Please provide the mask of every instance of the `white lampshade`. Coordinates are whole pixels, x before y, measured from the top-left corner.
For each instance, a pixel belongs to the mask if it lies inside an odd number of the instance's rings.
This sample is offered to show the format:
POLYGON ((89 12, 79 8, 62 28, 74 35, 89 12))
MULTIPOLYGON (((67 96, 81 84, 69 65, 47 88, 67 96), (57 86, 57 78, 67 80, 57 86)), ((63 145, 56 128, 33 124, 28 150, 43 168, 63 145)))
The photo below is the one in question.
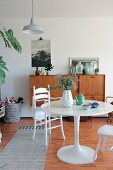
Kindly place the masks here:
POLYGON ((33 0, 32 1, 32 17, 29 25, 24 26, 23 29, 23 33, 32 34, 40 34, 44 32, 40 26, 35 24, 34 25, 33 11, 33 0))
POLYGON ((29 25, 24 26, 23 31, 23 33, 30 34, 40 34, 44 32, 41 27, 42 26, 34 24, 33 19, 32 17, 31 20, 31 21, 29 25))

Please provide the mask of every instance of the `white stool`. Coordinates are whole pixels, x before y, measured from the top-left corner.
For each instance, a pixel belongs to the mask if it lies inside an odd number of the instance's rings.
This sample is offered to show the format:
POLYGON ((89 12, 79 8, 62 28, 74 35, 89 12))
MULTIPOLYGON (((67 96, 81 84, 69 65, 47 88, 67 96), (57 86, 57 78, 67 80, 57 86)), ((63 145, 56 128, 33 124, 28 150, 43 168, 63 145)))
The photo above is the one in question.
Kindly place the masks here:
POLYGON ((106 145, 108 137, 111 137, 109 138, 113 137, 113 126, 109 125, 105 125, 99 128, 97 133, 98 133, 99 138, 97 146, 95 152, 93 159, 93 163, 92 161, 93 164, 97 156, 98 152, 101 142, 103 142, 102 145, 102 152, 105 150, 113 152, 113 145, 111 148, 107 149, 106 150, 106 145))

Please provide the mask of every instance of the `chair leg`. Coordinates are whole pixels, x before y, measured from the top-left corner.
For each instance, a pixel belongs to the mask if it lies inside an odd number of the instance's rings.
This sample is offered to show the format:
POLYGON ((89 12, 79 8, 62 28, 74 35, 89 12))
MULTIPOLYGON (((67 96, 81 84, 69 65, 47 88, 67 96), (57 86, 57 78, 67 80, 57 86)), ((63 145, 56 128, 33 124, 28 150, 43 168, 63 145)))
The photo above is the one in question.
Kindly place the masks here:
POLYGON ((104 137, 103 140, 102 149, 102 153, 105 149, 107 141, 107 137, 104 137))
POLYGON ((48 146, 47 135, 47 129, 48 131, 47 124, 47 116, 45 112, 45 146, 48 146))
POLYGON ((34 128, 33 135, 32 139, 34 140, 35 139, 36 129, 36 121, 34 119, 34 128))
POLYGON ((108 122, 111 118, 110 114, 108 114, 107 121, 108 122))
POLYGON ((113 153, 113 146, 111 146, 110 151, 112 151, 113 153))
POLYGON ((65 136, 64 132, 63 125, 62 115, 60 115, 60 121, 61 129, 62 137, 65 141, 65 136))
POLYGON ((0 142, 1 144, 2 137, 2 133, 0 131, 0 142))
POLYGON ((50 116, 50 114, 48 118, 49 126, 49 132, 51 135, 51 125, 50 116))
POLYGON ((98 152, 101 142, 102 136, 100 134, 98 142, 94 155, 92 163, 93 164, 96 159, 98 152))

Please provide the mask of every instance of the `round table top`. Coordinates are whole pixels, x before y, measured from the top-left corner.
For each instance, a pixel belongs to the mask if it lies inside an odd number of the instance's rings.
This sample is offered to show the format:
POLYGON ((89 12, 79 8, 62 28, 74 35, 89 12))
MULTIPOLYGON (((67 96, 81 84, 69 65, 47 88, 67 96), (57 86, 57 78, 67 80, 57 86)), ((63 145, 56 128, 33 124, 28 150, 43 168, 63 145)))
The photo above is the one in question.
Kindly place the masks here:
POLYGON ((66 108, 62 107, 60 100, 56 100, 58 101, 51 101, 49 110, 48 108, 44 108, 43 107, 44 111, 49 112, 53 114, 61 114, 65 116, 92 116, 104 114, 108 113, 113 111, 113 105, 112 105, 109 103, 101 102, 101 101, 85 100, 85 105, 86 103, 90 103, 97 102, 99 104, 97 108, 91 108, 87 110, 85 110, 80 106, 82 105, 76 105, 75 102, 75 100, 73 106, 70 108, 66 108))

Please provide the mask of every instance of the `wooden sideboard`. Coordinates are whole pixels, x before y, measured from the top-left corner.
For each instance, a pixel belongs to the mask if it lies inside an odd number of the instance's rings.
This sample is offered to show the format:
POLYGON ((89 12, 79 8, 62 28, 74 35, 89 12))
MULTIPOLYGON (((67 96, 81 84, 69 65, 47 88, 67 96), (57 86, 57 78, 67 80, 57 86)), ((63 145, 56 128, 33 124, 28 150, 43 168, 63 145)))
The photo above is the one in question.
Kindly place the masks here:
MULTIPOLYGON (((72 89, 72 93, 74 100, 76 96, 76 95, 80 93, 84 94, 85 98, 86 99, 93 100, 104 101, 105 99, 105 75, 101 74, 103 75, 77 75, 78 77, 78 88, 76 90, 72 89)), ((30 100, 30 105, 32 105, 32 90, 34 85, 36 88, 41 87, 48 87, 48 85, 53 86, 55 86, 56 85, 58 80, 56 75, 43 75, 45 76, 39 75, 30 75, 29 78, 29 82, 30 100)), ((54 90, 56 89, 52 89, 51 92, 51 96, 54 97, 58 97, 62 96, 62 90, 60 89, 54 90)))
POLYGON ((80 75, 79 78, 79 85, 78 89, 79 93, 83 93, 85 97, 85 99, 91 100, 104 101, 105 99, 105 75, 80 75))

